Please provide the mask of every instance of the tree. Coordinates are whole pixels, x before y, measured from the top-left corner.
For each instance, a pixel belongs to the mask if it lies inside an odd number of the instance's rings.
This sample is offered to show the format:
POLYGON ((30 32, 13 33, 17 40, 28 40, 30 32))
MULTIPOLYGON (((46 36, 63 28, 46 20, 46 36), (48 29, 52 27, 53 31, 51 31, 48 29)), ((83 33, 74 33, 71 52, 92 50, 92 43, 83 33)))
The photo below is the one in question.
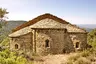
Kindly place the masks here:
POLYGON ((6 15, 6 14, 10 13, 6 11, 8 10, 4 8, 0 8, 0 28, 3 28, 1 27, 7 23, 3 21, 7 20, 5 19, 9 19, 8 18, 6 15))
POLYGON ((6 19, 8 19, 6 15, 6 14, 10 13, 6 11, 8 10, 4 8, 0 8, 0 43, 5 37, 4 32, 5 32, 3 28, 2 27, 6 25, 7 21, 6 23, 6 19))
POLYGON ((96 48, 96 29, 94 29, 88 33, 88 38, 87 36, 88 44, 96 48))
POLYGON ((3 21, 9 17, 6 17, 6 14, 10 13, 6 11, 8 10, 4 8, 5 9, 1 8, 0 9, 0 21, 3 21))

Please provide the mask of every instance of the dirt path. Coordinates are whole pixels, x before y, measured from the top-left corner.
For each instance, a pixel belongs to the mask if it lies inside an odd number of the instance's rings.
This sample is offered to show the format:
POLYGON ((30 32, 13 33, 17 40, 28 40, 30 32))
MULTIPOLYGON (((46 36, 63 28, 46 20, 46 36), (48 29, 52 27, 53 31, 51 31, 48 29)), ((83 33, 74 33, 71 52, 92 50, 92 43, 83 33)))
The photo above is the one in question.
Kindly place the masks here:
POLYGON ((63 62, 66 62, 69 55, 68 53, 68 55, 64 54, 60 54, 58 55, 52 55, 44 56, 40 58, 39 59, 39 60, 34 61, 34 64, 66 64, 63 62))

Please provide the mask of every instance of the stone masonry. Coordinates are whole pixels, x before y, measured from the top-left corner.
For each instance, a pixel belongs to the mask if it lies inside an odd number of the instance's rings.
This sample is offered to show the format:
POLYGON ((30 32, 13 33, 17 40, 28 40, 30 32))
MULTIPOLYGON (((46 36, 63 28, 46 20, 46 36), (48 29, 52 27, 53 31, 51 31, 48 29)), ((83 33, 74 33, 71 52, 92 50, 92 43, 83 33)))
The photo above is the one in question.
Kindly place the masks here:
POLYGON ((30 56, 34 53, 40 55, 56 54, 59 54, 68 53, 80 50, 86 49, 87 45, 87 32, 85 30, 78 27, 69 23, 70 22, 66 22, 66 21, 59 18, 53 15, 49 14, 46 14, 39 16, 36 18, 30 21, 25 23, 26 24, 22 24, 22 25, 17 27, 12 34, 9 35, 10 39, 10 50, 15 51, 23 51, 21 52, 29 56, 30 56))

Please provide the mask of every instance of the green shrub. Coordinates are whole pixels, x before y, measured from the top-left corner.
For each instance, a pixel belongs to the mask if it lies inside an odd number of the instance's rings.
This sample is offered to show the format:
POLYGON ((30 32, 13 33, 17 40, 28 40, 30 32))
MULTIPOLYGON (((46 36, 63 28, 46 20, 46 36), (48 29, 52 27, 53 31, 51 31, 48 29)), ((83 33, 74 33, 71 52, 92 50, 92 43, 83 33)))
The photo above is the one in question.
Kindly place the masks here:
POLYGON ((96 48, 96 29, 94 29, 87 34, 88 37, 87 38, 88 44, 92 46, 94 48, 96 48))
POLYGON ((26 64, 27 62, 26 58, 25 58, 22 56, 16 56, 18 55, 14 52, 12 52, 8 49, 1 51, 0 54, 0 64, 26 64))
POLYGON ((9 44, 9 38, 7 37, 4 39, 3 40, 1 43, 2 46, 8 46, 9 44))
POLYGON ((17 52, 13 51, 15 52, 10 51, 8 47, 9 45, 9 38, 7 38, 3 39, 3 40, 0 44, 0 64, 33 64, 33 62, 31 61, 27 61, 26 57, 25 59, 24 56, 25 55, 19 55, 22 54, 23 53, 21 50, 20 54, 17 54, 20 52, 17 52))

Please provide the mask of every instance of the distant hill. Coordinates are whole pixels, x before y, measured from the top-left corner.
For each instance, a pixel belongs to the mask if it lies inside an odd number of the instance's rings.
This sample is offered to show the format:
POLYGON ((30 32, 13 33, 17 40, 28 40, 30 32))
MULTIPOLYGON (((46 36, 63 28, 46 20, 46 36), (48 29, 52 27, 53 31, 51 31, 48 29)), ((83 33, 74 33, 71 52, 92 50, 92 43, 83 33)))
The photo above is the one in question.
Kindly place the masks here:
POLYGON ((95 29, 96 28, 96 24, 77 24, 78 26, 85 29, 89 32, 93 29, 95 29))
POLYGON ((7 23, 3 28, 8 31, 9 31, 22 24, 26 22, 27 21, 7 21, 7 23))
POLYGON ((96 28, 96 24, 76 24, 79 26, 92 29, 96 28))
MULTIPOLYGON (((14 21, 7 21, 6 25, 2 26, 2 28, 0 28, 0 42, 9 35, 12 31, 12 29, 13 29, 18 26, 26 22, 27 21, 16 21, 12 20, 14 21)), ((2 23, 1 21, 0 23, 2 23)))
POLYGON ((12 20, 14 21, 7 21, 6 25, 3 26, 1 30, 0 28, 0 34, 6 34, 6 35, 12 32, 12 29, 26 22, 27 21, 16 21, 12 20))

